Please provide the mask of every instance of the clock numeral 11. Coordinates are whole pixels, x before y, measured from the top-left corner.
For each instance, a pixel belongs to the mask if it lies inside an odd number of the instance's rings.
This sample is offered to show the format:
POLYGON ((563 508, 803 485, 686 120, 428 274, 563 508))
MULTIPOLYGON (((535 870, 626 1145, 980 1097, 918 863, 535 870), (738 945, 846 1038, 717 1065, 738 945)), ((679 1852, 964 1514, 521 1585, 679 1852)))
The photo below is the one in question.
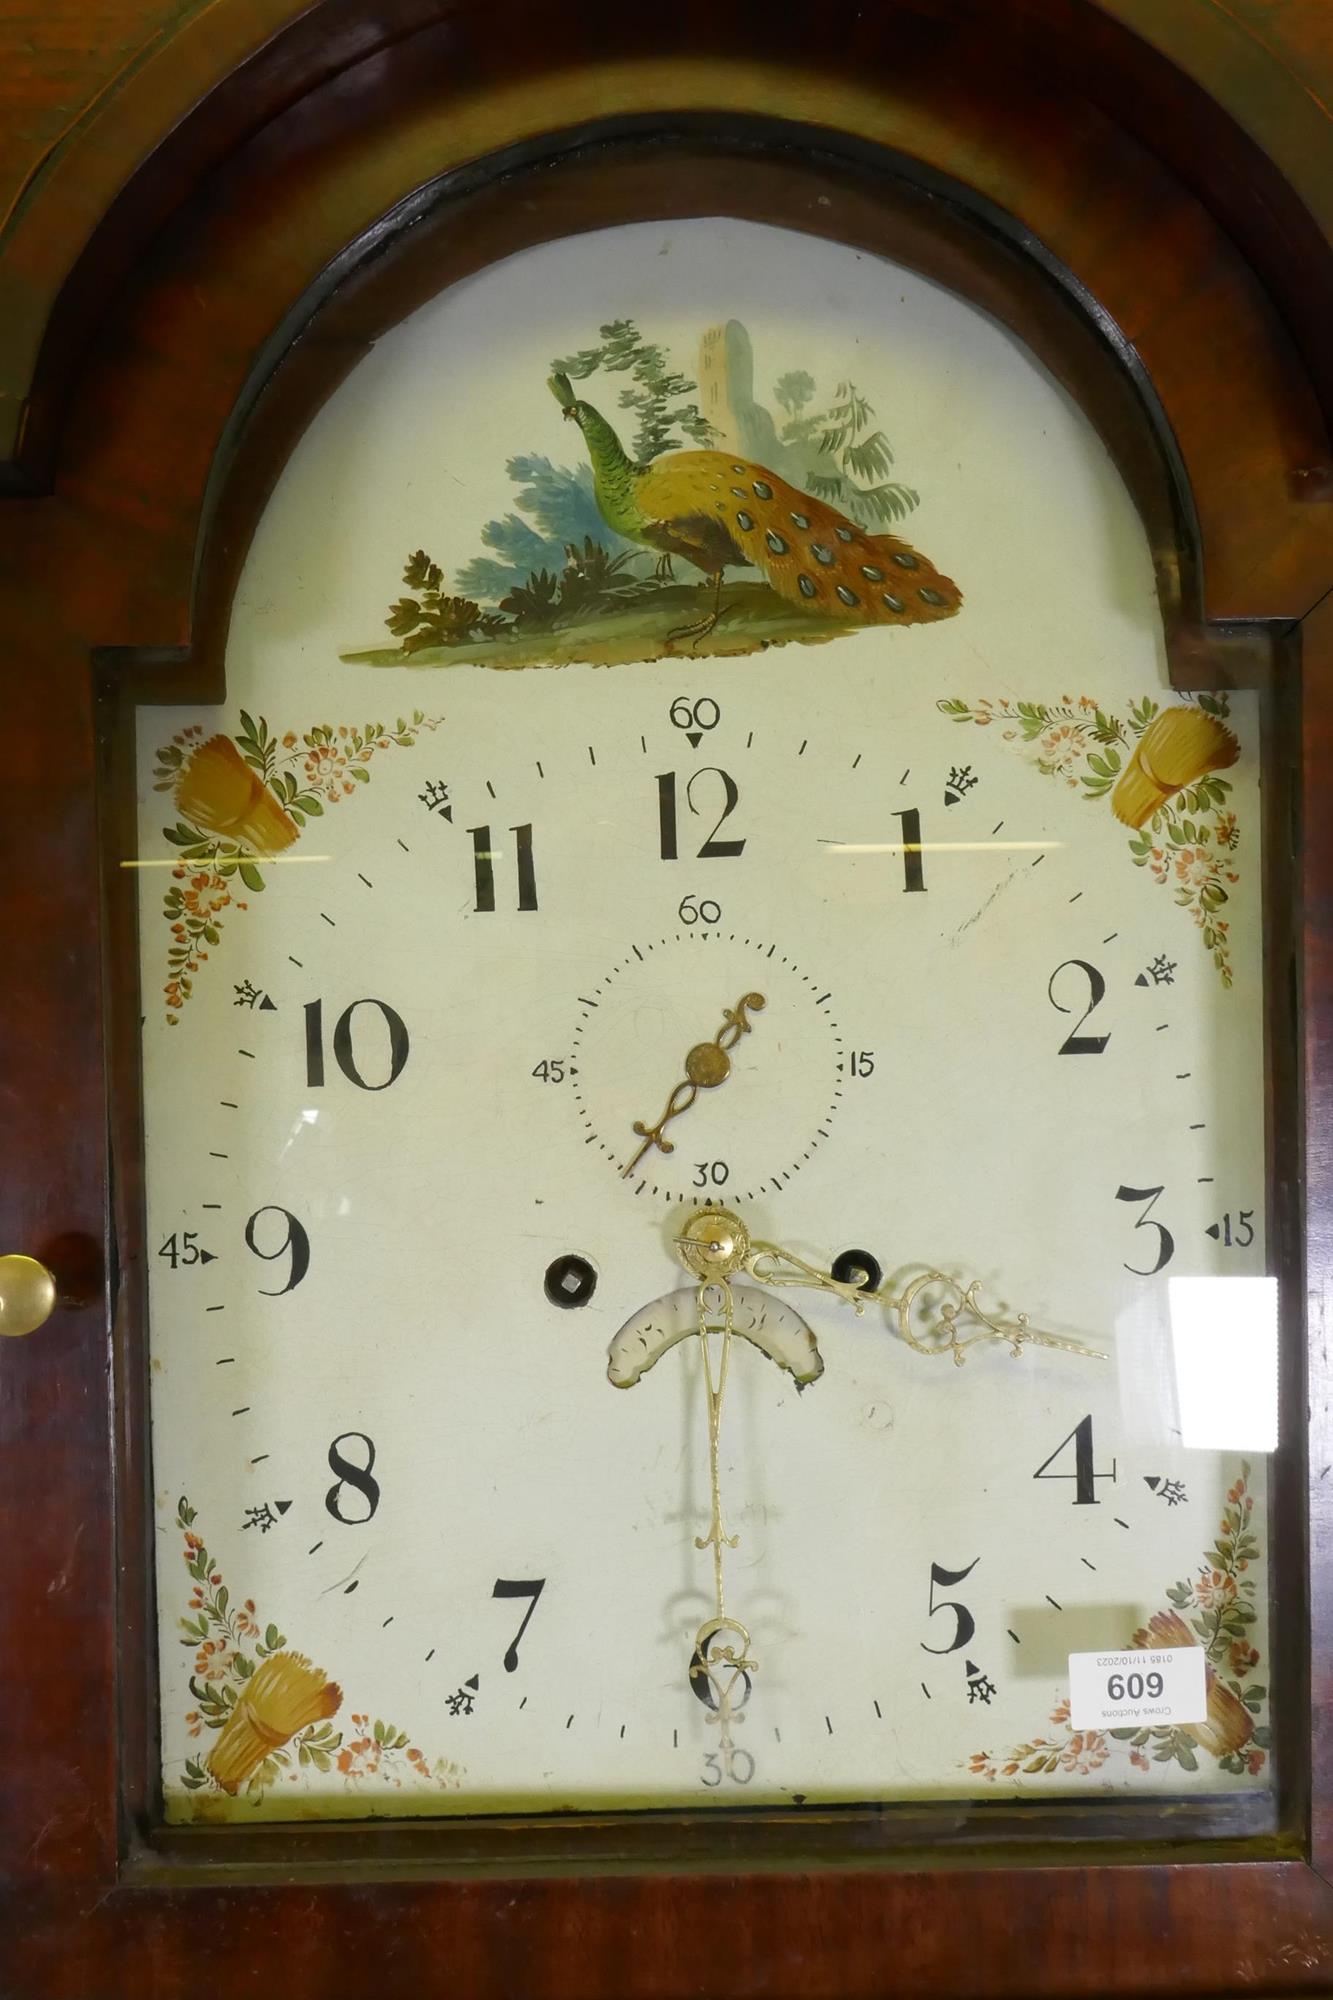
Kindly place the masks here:
MULTIPOLYGON (((483 825, 468 830, 472 838, 475 887, 475 910, 479 913, 495 912, 494 854, 490 825, 483 825)), ((528 823, 509 827, 516 840, 515 852, 518 882, 518 908, 520 912, 535 911, 539 908, 533 857, 532 825, 528 823)))

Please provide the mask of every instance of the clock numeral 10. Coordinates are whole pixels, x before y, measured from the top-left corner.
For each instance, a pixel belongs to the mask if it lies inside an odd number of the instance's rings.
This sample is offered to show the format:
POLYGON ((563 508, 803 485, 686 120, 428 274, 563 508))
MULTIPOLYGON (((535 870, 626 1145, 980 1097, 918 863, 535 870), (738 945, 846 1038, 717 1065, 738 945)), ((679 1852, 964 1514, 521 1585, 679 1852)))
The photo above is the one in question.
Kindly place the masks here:
MULTIPOLYGON (((475 910, 479 913, 495 912, 494 855, 490 825, 483 825, 468 830, 472 838, 475 885, 475 910)), ((535 911, 539 908, 533 857, 532 825, 528 823, 509 827, 516 840, 515 852, 518 882, 518 908, 520 912, 535 911)))
POLYGON ((1075 1486, 1074 1505, 1099 1504, 1095 1489, 1095 1480, 1108 1478, 1115 1484, 1117 1475, 1115 1459, 1109 1472, 1095 1470, 1092 1414, 1082 1419, 1033 1474, 1034 1478, 1074 1480, 1075 1486), (1072 1443, 1074 1453, 1074 1472, 1048 1470, 1072 1443))
MULTIPOLYGON (((339 1017, 334 1029, 332 1046, 336 1065, 348 1081, 364 1090, 377 1091, 389 1087, 401 1073, 408 1059, 410 1044, 406 1024, 393 1008, 379 999, 367 998, 353 1002, 339 1017), (378 1009, 388 1036, 388 1073, 378 1082, 363 1074, 354 1048, 353 1021, 359 1008, 378 1009)), ((307 1074, 307 1087, 320 1088, 325 1084, 325 1055, 322 1000, 314 1000, 304 1006, 307 1074)))

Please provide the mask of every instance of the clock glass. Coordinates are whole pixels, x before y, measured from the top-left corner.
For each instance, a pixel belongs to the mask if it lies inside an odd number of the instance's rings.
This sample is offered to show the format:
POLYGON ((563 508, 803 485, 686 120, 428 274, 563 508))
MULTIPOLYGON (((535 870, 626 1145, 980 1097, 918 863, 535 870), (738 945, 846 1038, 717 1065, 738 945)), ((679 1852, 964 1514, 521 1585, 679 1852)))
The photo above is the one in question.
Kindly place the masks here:
POLYGON ((451 288, 377 344, 310 425, 263 513, 233 605, 222 704, 137 707, 138 910, 162 1792, 173 1821, 568 1811, 1014 1795, 1216 1796, 1271 1785, 1266 1457, 1276 1444, 1277 1293, 1267 1253, 1258 693, 1174 690, 1145 532, 1106 448, 1062 389, 1008 333, 970 304, 878 257, 745 222, 703 220, 602 231, 527 251, 451 288))

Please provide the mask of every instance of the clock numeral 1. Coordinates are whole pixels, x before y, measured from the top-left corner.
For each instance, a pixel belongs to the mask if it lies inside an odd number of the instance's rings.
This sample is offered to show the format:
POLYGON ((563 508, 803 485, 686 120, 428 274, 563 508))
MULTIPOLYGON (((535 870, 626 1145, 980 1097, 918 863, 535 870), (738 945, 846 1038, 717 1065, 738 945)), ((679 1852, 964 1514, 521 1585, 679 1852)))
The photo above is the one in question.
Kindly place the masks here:
POLYGON ((1075 1486, 1074 1505, 1099 1504, 1095 1491, 1095 1481, 1106 1477, 1116 1483, 1116 1463, 1114 1459, 1109 1473, 1095 1470, 1092 1417, 1090 1413, 1082 1419, 1033 1474, 1034 1480, 1039 1478, 1074 1480, 1075 1486), (1053 1472, 1048 1469, 1072 1443, 1075 1468, 1073 1472, 1053 1472))
MULTIPOLYGON (((496 908, 492 840, 489 824, 469 829, 473 844, 475 892, 475 910, 479 913, 493 912, 496 908)), ((516 840, 516 862, 518 881, 518 908, 520 912, 537 910, 539 908, 534 867, 531 823, 509 827, 516 840)))
POLYGON ((901 819, 903 832, 904 892, 924 892, 926 888, 923 865, 920 811, 916 808, 898 810, 892 815, 901 819))

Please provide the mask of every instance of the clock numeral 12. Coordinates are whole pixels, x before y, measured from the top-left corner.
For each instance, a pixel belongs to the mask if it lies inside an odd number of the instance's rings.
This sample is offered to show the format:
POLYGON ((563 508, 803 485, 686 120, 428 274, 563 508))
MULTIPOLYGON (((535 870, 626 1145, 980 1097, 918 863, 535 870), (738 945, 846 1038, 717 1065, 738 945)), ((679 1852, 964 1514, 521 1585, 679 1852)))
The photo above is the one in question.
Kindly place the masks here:
MULTIPOLYGON (((723 788, 723 808, 710 834, 698 851, 697 858, 723 858, 740 856, 746 844, 744 838, 719 840, 716 836, 739 802, 739 788, 730 774, 718 767, 703 767, 690 777, 685 788, 686 804, 692 813, 699 811, 693 800, 694 786, 702 776, 716 775, 721 779, 723 788)), ((678 859, 677 796, 677 776, 674 771, 657 775, 661 859, 671 861, 678 859)))
MULTIPOLYGON (((472 838, 475 886, 475 910, 479 913, 494 912, 496 907, 492 841, 490 825, 482 825, 468 830, 472 838)), ((519 912, 534 911, 539 908, 533 858, 532 825, 528 823, 509 827, 516 840, 516 862, 518 881, 518 908, 519 912)))

